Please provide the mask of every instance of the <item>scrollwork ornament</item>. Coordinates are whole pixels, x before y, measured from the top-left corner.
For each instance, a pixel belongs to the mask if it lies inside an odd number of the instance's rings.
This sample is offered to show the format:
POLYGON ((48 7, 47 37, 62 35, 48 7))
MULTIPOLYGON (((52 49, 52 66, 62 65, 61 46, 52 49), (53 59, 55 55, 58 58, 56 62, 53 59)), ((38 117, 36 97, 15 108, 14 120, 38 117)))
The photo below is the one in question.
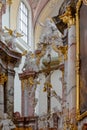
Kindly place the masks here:
POLYGON ((1 73, 0 76, 0 85, 3 85, 7 80, 7 76, 3 73, 1 73))
POLYGON ((72 9, 71 6, 67 6, 66 8, 66 12, 59 17, 64 23, 68 25, 69 28, 73 25, 75 24, 75 19, 72 13, 72 9))
POLYGON ((76 63, 76 69, 77 73, 79 73, 80 65, 80 60, 77 60, 76 63))
POLYGON ((76 112, 76 119, 79 120, 80 116, 79 118, 80 113, 80 109, 79 108, 76 112))

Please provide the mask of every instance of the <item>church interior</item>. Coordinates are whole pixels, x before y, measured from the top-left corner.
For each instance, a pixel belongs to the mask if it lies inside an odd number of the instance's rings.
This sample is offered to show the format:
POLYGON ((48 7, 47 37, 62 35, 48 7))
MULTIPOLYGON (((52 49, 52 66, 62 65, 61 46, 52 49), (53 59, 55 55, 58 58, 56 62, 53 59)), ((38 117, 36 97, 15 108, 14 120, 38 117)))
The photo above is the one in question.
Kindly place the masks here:
POLYGON ((87 0, 0 0, 0 129, 3 130, 60 130, 87 130, 87 89, 86 85, 87 85, 86 65, 87 59, 86 55, 87 51, 87 4, 87 0))

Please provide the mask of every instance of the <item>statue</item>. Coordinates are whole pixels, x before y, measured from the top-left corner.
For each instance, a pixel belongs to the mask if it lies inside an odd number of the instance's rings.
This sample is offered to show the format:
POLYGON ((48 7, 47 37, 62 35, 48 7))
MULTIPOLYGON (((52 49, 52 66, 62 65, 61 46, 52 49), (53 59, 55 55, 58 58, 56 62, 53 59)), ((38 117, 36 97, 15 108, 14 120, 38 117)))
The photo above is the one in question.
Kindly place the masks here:
POLYGON ((11 47, 9 48, 15 50, 16 49, 16 45, 17 41, 15 40, 19 37, 22 37, 23 35, 19 33, 15 30, 12 30, 8 28, 6 26, 4 27, 7 32, 6 31, 7 35, 5 38, 6 44, 7 42, 8 47, 11 47))
POLYGON ((8 117, 7 113, 4 113, 3 118, 0 123, 0 126, 2 130, 10 130, 16 128, 15 124, 10 120, 12 119, 8 119, 8 117))
POLYGON ((22 69, 23 73, 25 71, 38 71, 38 67, 36 63, 36 59, 34 54, 30 51, 26 54, 26 57, 24 65, 22 69))

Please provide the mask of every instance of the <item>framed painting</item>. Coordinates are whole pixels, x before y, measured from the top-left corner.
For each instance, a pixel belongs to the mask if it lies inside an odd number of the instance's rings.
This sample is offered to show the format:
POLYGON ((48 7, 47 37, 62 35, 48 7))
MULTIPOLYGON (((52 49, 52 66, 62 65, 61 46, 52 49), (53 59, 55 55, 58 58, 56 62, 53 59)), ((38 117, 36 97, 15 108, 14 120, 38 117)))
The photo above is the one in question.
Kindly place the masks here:
POLYGON ((76 112, 77 116, 77 120, 81 120, 82 119, 86 116, 87 116, 87 4, 86 6, 87 2, 87 0, 85 4, 84 1, 85 0, 78 0, 76 8, 76 43, 77 41, 76 46, 76 71, 77 69, 76 74, 76 87, 77 97, 76 112))

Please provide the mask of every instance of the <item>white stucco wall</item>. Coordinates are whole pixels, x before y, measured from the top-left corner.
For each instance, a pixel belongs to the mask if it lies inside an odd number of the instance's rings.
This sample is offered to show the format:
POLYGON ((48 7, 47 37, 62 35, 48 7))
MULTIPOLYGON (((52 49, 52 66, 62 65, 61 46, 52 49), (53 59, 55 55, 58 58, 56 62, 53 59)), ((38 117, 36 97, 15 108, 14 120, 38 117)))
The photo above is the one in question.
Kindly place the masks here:
POLYGON ((20 66, 17 68, 15 68, 15 73, 14 86, 14 112, 18 111, 19 112, 21 113, 21 82, 19 78, 19 73, 22 73, 22 68, 24 64, 25 58, 25 56, 23 56, 21 62, 20 66))
MULTIPOLYGON (((54 89, 58 96, 60 96, 62 99, 62 85, 60 79, 61 76, 62 78, 62 72, 59 70, 55 70, 52 75, 51 78, 51 82, 53 89, 53 91, 54 89)), ((51 100, 51 111, 54 111, 55 113, 55 109, 61 111, 61 105, 59 101, 54 97, 52 97, 51 100)))
POLYGON ((45 80, 45 77, 42 73, 40 76, 41 81, 40 79, 40 85, 37 86, 36 95, 37 93, 38 103, 36 107, 35 111, 37 115, 42 115, 42 114, 47 112, 47 93, 42 91, 44 90, 43 89, 45 80))
MULTIPOLYGON (((38 102, 35 109, 35 113, 38 115, 44 115, 42 114, 47 113, 47 92, 43 92, 43 89, 45 80, 45 76, 43 75, 44 74, 40 75, 40 80, 41 78, 40 85, 39 84, 36 90, 36 97, 38 98, 38 102)), ((55 90, 58 96, 62 97, 62 85, 60 80, 58 79, 62 76, 62 72, 60 70, 56 70, 52 73, 51 78, 51 83, 53 88, 51 89, 55 90)), ((58 100, 54 97, 51 97, 51 110, 53 113, 56 108, 58 110, 61 111, 61 105, 58 100)))

